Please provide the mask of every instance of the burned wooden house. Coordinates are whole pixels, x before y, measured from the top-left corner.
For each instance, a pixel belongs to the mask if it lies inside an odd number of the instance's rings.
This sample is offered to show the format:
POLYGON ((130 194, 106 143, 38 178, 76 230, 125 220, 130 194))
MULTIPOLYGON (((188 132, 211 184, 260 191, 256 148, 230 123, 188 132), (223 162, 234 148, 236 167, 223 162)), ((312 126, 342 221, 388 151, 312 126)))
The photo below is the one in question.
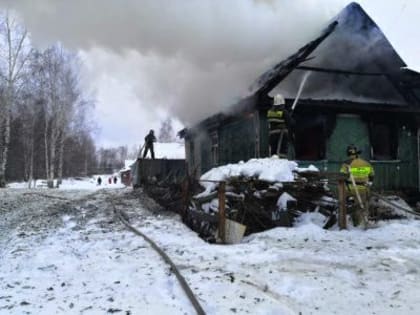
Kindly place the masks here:
POLYGON ((293 150, 289 150, 289 158, 298 161, 300 165, 313 164, 323 171, 336 172, 346 158, 346 147, 352 143, 362 150, 362 157, 372 162, 376 173, 374 185, 379 190, 419 190, 420 118, 420 74, 408 69, 380 29, 358 4, 352 2, 337 16, 319 36, 260 76, 251 88, 249 96, 233 106, 230 112, 217 114, 184 131, 189 172, 197 176, 215 166, 256 158, 267 157, 269 153, 267 120, 266 114, 272 103, 272 96, 278 93, 285 95, 287 107, 291 105, 295 100, 304 77, 308 77, 292 116, 297 120, 293 131, 295 138, 293 150))

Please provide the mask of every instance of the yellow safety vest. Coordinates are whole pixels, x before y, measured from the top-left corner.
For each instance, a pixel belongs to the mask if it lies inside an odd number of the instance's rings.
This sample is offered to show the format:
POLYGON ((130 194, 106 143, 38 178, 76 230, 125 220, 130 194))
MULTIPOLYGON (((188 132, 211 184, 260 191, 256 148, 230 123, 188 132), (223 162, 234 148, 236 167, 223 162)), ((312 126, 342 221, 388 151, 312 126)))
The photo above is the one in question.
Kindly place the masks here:
MULTIPOLYGON (((341 168, 340 172, 347 174, 351 173, 353 177, 356 184, 358 190, 364 190, 368 187, 365 186, 374 175, 374 169, 370 163, 360 158, 353 159, 355 160, 344 163, 341 168)), ((350 190, 355 190, 350 180, 349 185, 350 190)))
POLYGON ((285 129, 286 128, 286 124, 284 116, 284 111, 282 110, 277 110, 270 109, 267 113, 267 118, 269 125, 269 127, 270 131, 274 131, 274 132, 285 129))
POLYGON ((284 111, 282 110, 274 110, 270 109, 269 111, 268 109, 267 116, 268 120, 272 119, 283 120, 284 120, 284 111))

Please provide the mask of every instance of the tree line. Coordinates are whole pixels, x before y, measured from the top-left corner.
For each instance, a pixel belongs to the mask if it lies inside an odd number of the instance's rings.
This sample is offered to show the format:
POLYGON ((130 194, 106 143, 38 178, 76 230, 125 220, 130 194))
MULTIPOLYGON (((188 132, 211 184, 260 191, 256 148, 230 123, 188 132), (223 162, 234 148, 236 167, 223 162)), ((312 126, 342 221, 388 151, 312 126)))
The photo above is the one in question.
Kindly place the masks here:
MULTIPOLYGON (((77 54, 69 51, 58 43, 41 50, 33 46, 28 32, 20 21, 10 12, 0 11, 0 188, 5 187, 8 181, 26 181, 30 189, 37 179, 46 179, 49 188, 58 187, 64 177, 85 176, 96 174, 110 174, 122 168, 126 159, 137 159, 139 147, 133 148, 129 151, 126 146, 97 149, 93 138, 95 126, 93 119, 94 100, 86 98, 82 90, 80 75, 82 63, 77 54)), ((160 125, 158 141, 163 142, 176 141, 171 119, 167 118, 160 125)))
POLYGON ((30 188, 34 179, 46 178, 49 187, 60 184, 63 176, 88 175, 94 172, 97 167, 96 149, 92 136, 92 126, 89 120, 95 103, 85 97, 81 89, 80 71, 81 63, 77 55, 66 50, 58 43, 43 50, 32 47, 28 32, 10 12, 3 12, 0 16, 0 187, 5 187, 6 181, 17 180, 26 180, 30 188))

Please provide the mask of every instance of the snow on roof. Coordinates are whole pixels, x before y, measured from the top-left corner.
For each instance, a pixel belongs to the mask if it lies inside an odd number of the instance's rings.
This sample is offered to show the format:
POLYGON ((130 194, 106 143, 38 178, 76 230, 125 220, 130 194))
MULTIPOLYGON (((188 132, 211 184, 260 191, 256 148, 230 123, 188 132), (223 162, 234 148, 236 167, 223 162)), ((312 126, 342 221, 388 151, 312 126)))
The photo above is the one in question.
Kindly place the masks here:
POLYGON ((286 159, 280 159, 276 156, 272 156, 271 158, 251 159, 246 162, 242 161, 236 164, 230 164, 213 168, 201 176, 201 184, 206 190, 197 196, 203 196, 208 194, 217 187, 217 183, 213 182, 205 182, 208 181, 223 181, 230 177, 237 177, 241 176, 252 177, 257 177, 258 179, 270 182, 294 182, 294 176, 293 172, 308 171, 320 171, 312 165, 308 168, 302 169, 298 168, 298 164, 294 161, 290 161, 286 159))
MULTIPOLYGON (((163 143, 157 142, 154 144, 154 148, 155 158, 160 159, 185 159, 185 148, 184 143, 163 143)), ((148 155, 150 154, 149 152, 148 155)))
POLYGON ((137 161, 135 160, 125 160, 124 163, 124 168, 119 171, 119 172, 123 172, 128 171, 132 168, 130 168, 131 166, 132 165, 137 161))

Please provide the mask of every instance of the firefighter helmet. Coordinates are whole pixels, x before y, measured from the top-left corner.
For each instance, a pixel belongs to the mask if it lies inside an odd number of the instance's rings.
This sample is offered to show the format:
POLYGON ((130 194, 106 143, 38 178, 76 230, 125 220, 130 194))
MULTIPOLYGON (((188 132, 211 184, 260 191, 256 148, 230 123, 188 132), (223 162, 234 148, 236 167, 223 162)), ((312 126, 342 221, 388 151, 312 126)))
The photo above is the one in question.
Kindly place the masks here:
POLYGON ((286 105, 285 104, 285 100, 282 94, 276 94, 274 97, 273 105, 276 106, 286 105))
POLYGON ((361 153, 361 151, 357 149, 358 148, 354 145, 352 144, 347 147, 347 155, 349 156, 353 156, 357 155, 361 153))

